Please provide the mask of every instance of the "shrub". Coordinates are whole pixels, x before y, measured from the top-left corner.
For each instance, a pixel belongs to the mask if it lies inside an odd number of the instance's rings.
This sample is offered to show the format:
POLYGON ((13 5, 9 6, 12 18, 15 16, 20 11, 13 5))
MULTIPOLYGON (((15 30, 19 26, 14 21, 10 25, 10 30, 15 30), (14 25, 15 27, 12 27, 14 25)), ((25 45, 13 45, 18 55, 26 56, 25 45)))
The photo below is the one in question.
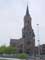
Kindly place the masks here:
POLYGON ((20 53, 22 54, 17 54, 17 58, 21 59, 25 59, 29 56, 25 53, 20 53))

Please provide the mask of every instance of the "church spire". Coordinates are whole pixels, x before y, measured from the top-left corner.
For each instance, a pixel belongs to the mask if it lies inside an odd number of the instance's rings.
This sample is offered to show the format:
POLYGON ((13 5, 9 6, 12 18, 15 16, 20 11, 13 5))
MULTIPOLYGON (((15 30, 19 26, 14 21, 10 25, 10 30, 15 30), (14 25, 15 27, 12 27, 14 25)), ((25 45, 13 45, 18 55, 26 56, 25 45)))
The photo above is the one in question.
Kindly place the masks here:
POLYGON ((27 6, 26 15, 29 16, 29 14, 28 3, 27 6))

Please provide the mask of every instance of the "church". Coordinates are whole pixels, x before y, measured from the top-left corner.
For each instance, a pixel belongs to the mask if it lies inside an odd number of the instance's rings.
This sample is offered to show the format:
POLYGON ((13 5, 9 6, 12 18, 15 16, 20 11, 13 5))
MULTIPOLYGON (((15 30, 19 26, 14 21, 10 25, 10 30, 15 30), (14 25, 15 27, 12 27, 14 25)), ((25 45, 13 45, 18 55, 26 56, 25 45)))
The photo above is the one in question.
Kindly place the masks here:
POLYGON ((27 6, 26 13, 24 17, 24 27, 22 29, 22 38, 18 39, 10 39, 10 46, 16 46, 16 49, 17 53, 24 53, 22 52, 32 55, 34 54, 35 44, 35 35, 31 24, 32 20, 31 15, 30 17, 29 11, 28 4, 27 6))

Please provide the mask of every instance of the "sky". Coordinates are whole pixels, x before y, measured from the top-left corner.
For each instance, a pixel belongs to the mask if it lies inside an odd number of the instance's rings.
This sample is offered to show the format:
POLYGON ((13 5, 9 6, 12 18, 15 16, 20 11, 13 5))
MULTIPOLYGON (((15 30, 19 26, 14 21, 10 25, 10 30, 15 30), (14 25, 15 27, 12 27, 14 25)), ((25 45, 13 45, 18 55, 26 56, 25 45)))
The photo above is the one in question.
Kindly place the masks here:
POLYGON ((37 36, 38 32, 38 28, 39 30, 39 36, 40 44, 45 44, 45 0, 0 0, 0 45, 9 45, 10 41, 11 38, 16 39, 20 39, 22 36, 22 29, 24 26, 24 17, 26 13, 27 3, 28 1, 29 12, 32 18, 32 27, 34 31, 35 35, 35 42, 37 46, 38 44, 38 34, 37 36), (37 25, 37 24, 39 24, 39 29, 37 25))

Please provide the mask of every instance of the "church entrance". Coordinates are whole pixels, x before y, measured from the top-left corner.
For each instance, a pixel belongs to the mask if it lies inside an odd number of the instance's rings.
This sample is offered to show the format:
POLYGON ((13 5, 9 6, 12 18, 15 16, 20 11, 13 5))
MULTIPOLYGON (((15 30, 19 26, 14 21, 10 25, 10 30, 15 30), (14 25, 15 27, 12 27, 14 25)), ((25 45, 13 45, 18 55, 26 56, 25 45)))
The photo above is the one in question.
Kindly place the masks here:
POLYGON ((28 54, 31 56, 33 55, 33 52, 31 50, 27 49, 26 52, 28 54))

